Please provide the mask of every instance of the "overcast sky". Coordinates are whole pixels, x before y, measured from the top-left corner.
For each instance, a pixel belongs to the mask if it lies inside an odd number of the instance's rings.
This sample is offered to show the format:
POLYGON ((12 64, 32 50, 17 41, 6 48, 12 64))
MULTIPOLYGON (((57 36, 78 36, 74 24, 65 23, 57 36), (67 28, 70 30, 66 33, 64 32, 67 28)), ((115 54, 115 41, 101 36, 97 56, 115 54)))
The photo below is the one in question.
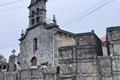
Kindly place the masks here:
MULTIPOLYGON (((97 8, 108 2, 113 1, 111 0, 103 0, 105 1, 99 0, 48 0, 47 5, 47 20, 49 23, 51 18, 52 20, 52 15, 55 14, 57 19, 58 25, 60 25, 61 28, 75 33, 88 32, 92 30, 92 29, 96 31, 94 32, 100 37, 105 36, 106 29, 107 27, 116 26, 120 26, 120 0, 115 0, 107 5, 103 7, 96 10, 96 9, 97 8), (87 9, 89 9, 95 5, 99 3, 100 2, 102 3, 98 5, 90 10, 87 9), (89 15, 85 17, 83 17, 83 16, 88 14, 95 10, 96 11, 89 15), (80 14, 86 11, 87 10, 88 12, 82 15, 80 14)), ((24 31, 28 26, 28 10, 27 8, 30 2, 29 0, 17 0, 20 2, 12 4, 11 4, 4 6, 2 4, 10 2, 16 0, 0 0, 0 39, 0 51, 7 59, 8 57, 8 56, 12 54, 11 51, 12 49, 16 49, 16 54, 19 53, 19 43, 18 39, 19 39, 22 28, 24 31)))

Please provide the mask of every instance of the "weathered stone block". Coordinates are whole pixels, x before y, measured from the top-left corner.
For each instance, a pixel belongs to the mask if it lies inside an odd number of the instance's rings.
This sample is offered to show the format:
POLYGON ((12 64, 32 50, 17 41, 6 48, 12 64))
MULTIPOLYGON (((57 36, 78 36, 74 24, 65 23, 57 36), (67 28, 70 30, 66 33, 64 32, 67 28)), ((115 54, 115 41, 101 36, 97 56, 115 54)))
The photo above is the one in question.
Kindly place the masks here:
POLYGON ((75 74, 76 72, 76 64, 74 63, 70 64, 60 64, 60 74, 64 74, 62 75, 67 74, 75 74))
POLYGON ((96 76, 97 74, 97 67, 95 62, 87 62, 83 63, 78 63, 77 67, 77 71, 79 75, 84 76, 96 76))

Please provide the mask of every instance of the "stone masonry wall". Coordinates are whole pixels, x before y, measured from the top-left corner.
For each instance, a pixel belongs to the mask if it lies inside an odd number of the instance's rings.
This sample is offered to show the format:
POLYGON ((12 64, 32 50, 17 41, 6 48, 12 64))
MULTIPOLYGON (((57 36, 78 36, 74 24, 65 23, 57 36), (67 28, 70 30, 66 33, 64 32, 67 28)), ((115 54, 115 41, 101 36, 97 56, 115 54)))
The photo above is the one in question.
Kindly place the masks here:
POLYGON ((120 55, 120 27, 109 27, 111 28, 107 28, 107 42, 108 50, 109 54, 111 54, 115 56, 115 55, 118 56, 120 55))
POLYGON ((112 69, 113 79, 115 80, 119 80, 120 78, 120 26, 116 26, 118 27, 113 27, 107 28, 107 42, 108 52, 111 56, 112 60, 111 58, 112 62, 112 69))
POLYGON ((53 40, 53 33, 55 33, 51 31, 53 30, 46 30, 43 25, 39 25, 41 26, 36 27, 28 32, 26 35, 25 39, 21 41, 20 46, 20 52, 19 59, 21 64, 20 67, 23 68, 29 68, 31 65, 31 59, 34 57, 38 58, 37 59, 37 65, 40 65, 41 63, 48 62, 50 64, 52 64, 53 60, 53 46, 54 48, 53 43, 54 43, 53 40), (36 38, 37 38, 37 49, 35 52, 33 49, 33 39, 36 38))
POLYGON ((63 33, 59 33, 55 34, 55 35, 54 39, 55 37, 54 45, 55 55, 54 59, 56 66, 59 62, 59 61, 58 58, 59 60, 59 55, 58 48, 67 46, 71 46, 76 44, 74 36, 67 35, 63 33))
POLYGON ((63 34, 56 34, 56 36, 55 37, 57 42, 58 48, 61 47, 67 46, 71 46, 76 44, 74 36, 71 36, 63 34))
POLYGON ((60 53, 59 55, 60 55, 59 61, 60 65, 60 79, 65 80, 67 78, 69 80, 112 80, 112 75, 111 71, 112 69, 111 58, 109 57, 98 57, 96 54, 96 50, 94 46, 67 46, 69 47, 64 47, 59 49, 60 53))
POLYGON ((98 37, 94 32, 89 32, 85 33, 82 33, 76 34, 76 41, 77 45, 81 45, 92 46, 90 45, 95 46, 96 46, 97 51, 96 52, 97 55, 99 56, 103 56, 102 47, 102 43, 100 39, 98 37))
POLYGON ((0 80, 3 80, 3 74, 1 70, 0 73, 0 80))
POLYGON ((95 50, 95 48, 91 46, 69 46, 67 47, 61 48, 59 49, 60 53, 59 56, 60 54, 59 62, 60 60, 59 64, 60 62, 60 77, 64 80, 66 80, 62 78, 64 77, 69 79, 67 80, 69 80, 70 77, 72 79, 70 80, 74 80, 73 78, 75 78, 75 80, 80 80, 80 79, 82 80, 86 79, 85 80, 91 79, 92 80, 97 79, 97 65, 95 55, 96 55, 95 50))
POLYGON ((56 68, 44 68, 46 69, 37 68, 31 69, 33 68, 29 69, 23 69, 17 72, 4 72, 4 78, 0 80, 56 80, 56 68))

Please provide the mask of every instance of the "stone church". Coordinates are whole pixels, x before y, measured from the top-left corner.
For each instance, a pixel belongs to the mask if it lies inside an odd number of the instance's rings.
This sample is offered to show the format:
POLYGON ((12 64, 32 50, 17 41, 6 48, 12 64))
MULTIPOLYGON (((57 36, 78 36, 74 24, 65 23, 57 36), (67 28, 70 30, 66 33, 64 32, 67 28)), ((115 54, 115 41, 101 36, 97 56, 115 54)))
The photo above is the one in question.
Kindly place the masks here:
MULTIPOLYGON (((20 45, 20 54, 16 55, 14 54, 9 57, 9 62, 3 65, 6 67, 2 68, 0 66, 0 80, 120 80, 120 28, 119 26, 107 28, 106 32, 107 32, 105 39, 106 40, 101 40, 94 32, 94 30, 90 31, 92 32, 80 33, 76 34, 71 32, 66 31, 61 29, 57 23, 55 16, 54 14, 53 18, 53 22, 51 23, 47 23, 46 18, 46 4, 47 0, 31 0, 31 2, 28 8, 29 10, 29 26, 24 33, 22 30, 21 36, 19 40, 20 42, 19 47, 20 45)), ((14 50, 13 53, 15 52, 14 50)))

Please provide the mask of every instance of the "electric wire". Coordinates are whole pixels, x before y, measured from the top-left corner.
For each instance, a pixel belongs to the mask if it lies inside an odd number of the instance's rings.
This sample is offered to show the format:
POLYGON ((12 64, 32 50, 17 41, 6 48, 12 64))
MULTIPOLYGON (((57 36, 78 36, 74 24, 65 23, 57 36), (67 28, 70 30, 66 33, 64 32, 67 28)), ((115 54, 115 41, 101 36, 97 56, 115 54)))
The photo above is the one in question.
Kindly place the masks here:
POLYGON ((79 16, 84 14, 97 6, 104 2, 106 0, 101 0, 101 1, 97 3, 88 9, 83 12, 79 14, 74 17, 72 17, 72 18, 68 20, 61 24, 67 25, 66 24, 70 23, 73 19, 80 17, 79 16))
MULTIPOLYGON (((24 1, 22 0, 17 0, 9 2, 1 4, 0 3, 0 7, 9 5, 17 3, 21 1, 24 1)), ((13 45, 1 46, 0 49, 4 49, 8 48, 19 45, 20 44, 11 44, 13 45)), ((3 11, 8 11, 17 9, 25 7, 26 6, 21 6, 19 7, 12 8, 5 10, 0 10, 2 11, 5 12, 3 11)))
POLYGON ((11 8, 3 10, 0 10, 2 12, 0 13, 5 12, 6 12, 14 10, 18 10, 19 9, 27 7, 25 6, 18 6, 20 7, 11 8))
POLYGON ((71 23, 64 25, 62 26, 65 27, 69 25, 73 24, 83 19, 96 11, 100 9, 114 1, 115 0, 112 0, 108 2, 104 4, 103 4, 100 6, 94 9, 90 12, 84 15, 79 17, 71 22, 71 23))
POLYGON ((0 3, 0 7, 9 5, 17 3, 22 1, 24 0, 16 0, 14 1, 9 2, 1 4, 0 3))

